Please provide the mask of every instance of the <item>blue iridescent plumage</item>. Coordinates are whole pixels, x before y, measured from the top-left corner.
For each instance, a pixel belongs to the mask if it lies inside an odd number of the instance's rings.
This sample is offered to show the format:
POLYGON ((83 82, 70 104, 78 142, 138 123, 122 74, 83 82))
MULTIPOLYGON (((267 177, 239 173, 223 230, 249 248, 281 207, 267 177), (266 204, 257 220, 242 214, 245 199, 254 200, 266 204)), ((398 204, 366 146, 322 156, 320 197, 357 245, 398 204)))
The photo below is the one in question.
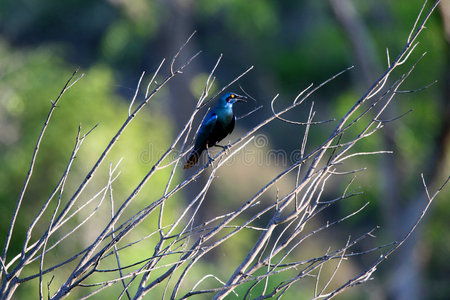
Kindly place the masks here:
POLYGON ((233 112, 233 106, 236 102, 245 101, 246 97, 231 92, 227 92, 219 99, 217 104, 214 109, 211 110, 203 120, 195 141, 194 148, 189 156, 184 168, 188 169, 197 163, 200 156, 204 150, 215 145, 233 131, 235 124, 236 118, 233 112))

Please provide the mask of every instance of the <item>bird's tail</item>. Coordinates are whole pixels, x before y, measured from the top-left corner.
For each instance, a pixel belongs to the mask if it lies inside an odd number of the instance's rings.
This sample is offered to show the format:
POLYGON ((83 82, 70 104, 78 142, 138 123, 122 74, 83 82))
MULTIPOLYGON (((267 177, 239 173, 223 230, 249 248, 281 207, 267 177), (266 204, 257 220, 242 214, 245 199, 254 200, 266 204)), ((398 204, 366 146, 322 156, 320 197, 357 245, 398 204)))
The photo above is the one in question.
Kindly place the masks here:
POLYGON ((189 157, 184 166, 184 169, 188 169, 195 165, 198 161, 200 156, 204 149, 200 148, 198 149, 194 149, 191 153, 189 157))

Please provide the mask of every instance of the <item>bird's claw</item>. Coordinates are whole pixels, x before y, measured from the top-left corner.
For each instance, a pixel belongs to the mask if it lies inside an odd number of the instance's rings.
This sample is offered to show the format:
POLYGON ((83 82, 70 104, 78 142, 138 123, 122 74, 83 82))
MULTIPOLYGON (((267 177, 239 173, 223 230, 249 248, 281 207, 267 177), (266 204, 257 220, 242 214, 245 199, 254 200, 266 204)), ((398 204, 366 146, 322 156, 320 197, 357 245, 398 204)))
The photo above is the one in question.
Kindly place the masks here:
POLYGON ((212 165, 212 164, 214 160, 210 155, 208 146, 206 149, 206 153, 208 157, 208 161, 207 165, 212 165))
POLYGON ((216 144, 215 146, 222 148, 225 153, 228 153, 231 147, 231 146, 230 144, 224 145, 226 146, 218 145, 216 144))

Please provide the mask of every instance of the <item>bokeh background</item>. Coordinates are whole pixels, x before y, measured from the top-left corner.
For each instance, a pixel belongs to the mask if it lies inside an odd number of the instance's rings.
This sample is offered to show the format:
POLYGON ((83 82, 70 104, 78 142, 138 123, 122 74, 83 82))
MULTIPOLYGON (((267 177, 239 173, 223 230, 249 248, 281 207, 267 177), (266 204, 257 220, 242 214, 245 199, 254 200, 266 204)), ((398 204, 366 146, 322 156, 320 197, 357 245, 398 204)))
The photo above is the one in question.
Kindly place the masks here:
MULTIPOLYGON (((56 183, 69 156, 79 123, 86 130, 101 122, 81 152, 67 190, 74 189, 89 169, 126 116, 137 83, 142 72, 154 73, 162 58, 170 59, 193 30, 198 31, 179 59, 185 60, 201 49, 201 55, 193 61, 184 74, 176 78, 156 96, 123 137, 109 159, 115 163, 123 156, 122 174, 115 188, 115 199, 123 199, 173 139, 190 114, 203 88, 205 79, 221 53, 223 58, 216 73, 217 78, 213 89, 218 90, 250 66, 255 68, 238 83, 258 101, 237 106, 237 114, 242 115, 261 104, 265 108, 239 121, 231 140, 270 114, 270 100, 279 93, 278 108, 290 103, 298 93, 312 83, 316 85, 348 66, 355 65, 353 69, 322 89, 313 96, 319 119, 340 118, 386 68, 386 47, 392 60, 403 47, 422 4, 422 0, 332 0, 326 1, 152 0, 66 0, 1 0, 0 5, 0 239, 2 246, 14 206, 27 171, 34 146, 50 104, 75 68, 86 74, 64 97, 45 138, 12 242, 11 253, 19 251, 26 227, 56 183)), ((426 202, 419 173, 423 173, 432 191, 440 185, 450 172, 450 1, 443 1, 431 17, 411 60, 415 61, 423 51, 428 53, 405 84, 405 89, 419 89, 437 80, 436 84, 420 92, 399 95, 389 111, 391 118, 414 109, 402 119, 389 124, 382 133, 363 143, 363 147, 379 150, 392 149, 395 155, 371 157, 358 162, 369 169, 357 178, 363 192, 363 198, 340 203, 321 218, 324 222, 330 218, 342 216, 369 200, 370 207, 332 233, 313 242, 303 251, 313 253, 344 239, 351 228, 360 233, 381 224, 380 241, 399 239, 415 221, 426 202)), ((450 193, 448 187, 439 197, 417 232, 388 262, 381 265, 373 280, 344 294, 343 299, 448 299, 450 292, 450 193)), ((254 188, 270 180, 288 161, 263 162, 257 166, 233 164, 220 173, 221 181, 213 186, 200 216, 206 218, 231 209, 252 195, 254 188)), ((283 151, 288 154, 299 148, 304 128, 273 123, 262 131, 259 147, 283 151)), ((229 268, 240 261, 238 249, 245 248, 246 237, 239 237, 232 248, 223 247, 203 264, 204 269, 229 268)), ((143 195, 159 195, 168 176, 163 172, 150 182, 143 195)), ((311 149, 329 135, 332 124, 314 127, 310 139, 311 149)), ((311 298, 311 285, 298 285, 285 297, 295 299, 311 298)), ((195 194, 195 190, 186 191, 168 204, 176 212, 195 194)), ((29 283, 19 289, 18 297, 34 297, 37 293, 36 283, 29 283)), ((362 258, 352 262, 343 272, 355 272, 371 261, 362 258)), ((288 117, 303 122, 310 108, 304 107, 288 117)), ((79 235, 79 246, 89 242, 90 227, 86 226, 79 235)), ((330 196, 342 193, 342 186, 338 182, 327 192, 330 196)), ((70 245, 56 250, 65 252, 78 245, 70 245)), ((95 184, 104 184, 101 174, 95 184)), ((149 199, 143 196, 137 200, 143 203, 149 199)), ((231 90, 242 92, 235 84, 231 90)))

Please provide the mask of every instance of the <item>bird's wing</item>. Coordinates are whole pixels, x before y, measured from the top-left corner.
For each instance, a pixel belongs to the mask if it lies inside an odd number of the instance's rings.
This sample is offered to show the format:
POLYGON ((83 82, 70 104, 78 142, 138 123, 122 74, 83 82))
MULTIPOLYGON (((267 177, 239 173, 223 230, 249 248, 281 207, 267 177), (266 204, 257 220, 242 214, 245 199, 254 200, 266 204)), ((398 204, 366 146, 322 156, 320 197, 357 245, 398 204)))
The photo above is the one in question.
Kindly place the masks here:
POLYGON ((215 113, 209 113, 202 123, 196 139, 195 146, 196 149, 202 148, 206 146, 208 139, 213 131, 218 117, 215 113))

